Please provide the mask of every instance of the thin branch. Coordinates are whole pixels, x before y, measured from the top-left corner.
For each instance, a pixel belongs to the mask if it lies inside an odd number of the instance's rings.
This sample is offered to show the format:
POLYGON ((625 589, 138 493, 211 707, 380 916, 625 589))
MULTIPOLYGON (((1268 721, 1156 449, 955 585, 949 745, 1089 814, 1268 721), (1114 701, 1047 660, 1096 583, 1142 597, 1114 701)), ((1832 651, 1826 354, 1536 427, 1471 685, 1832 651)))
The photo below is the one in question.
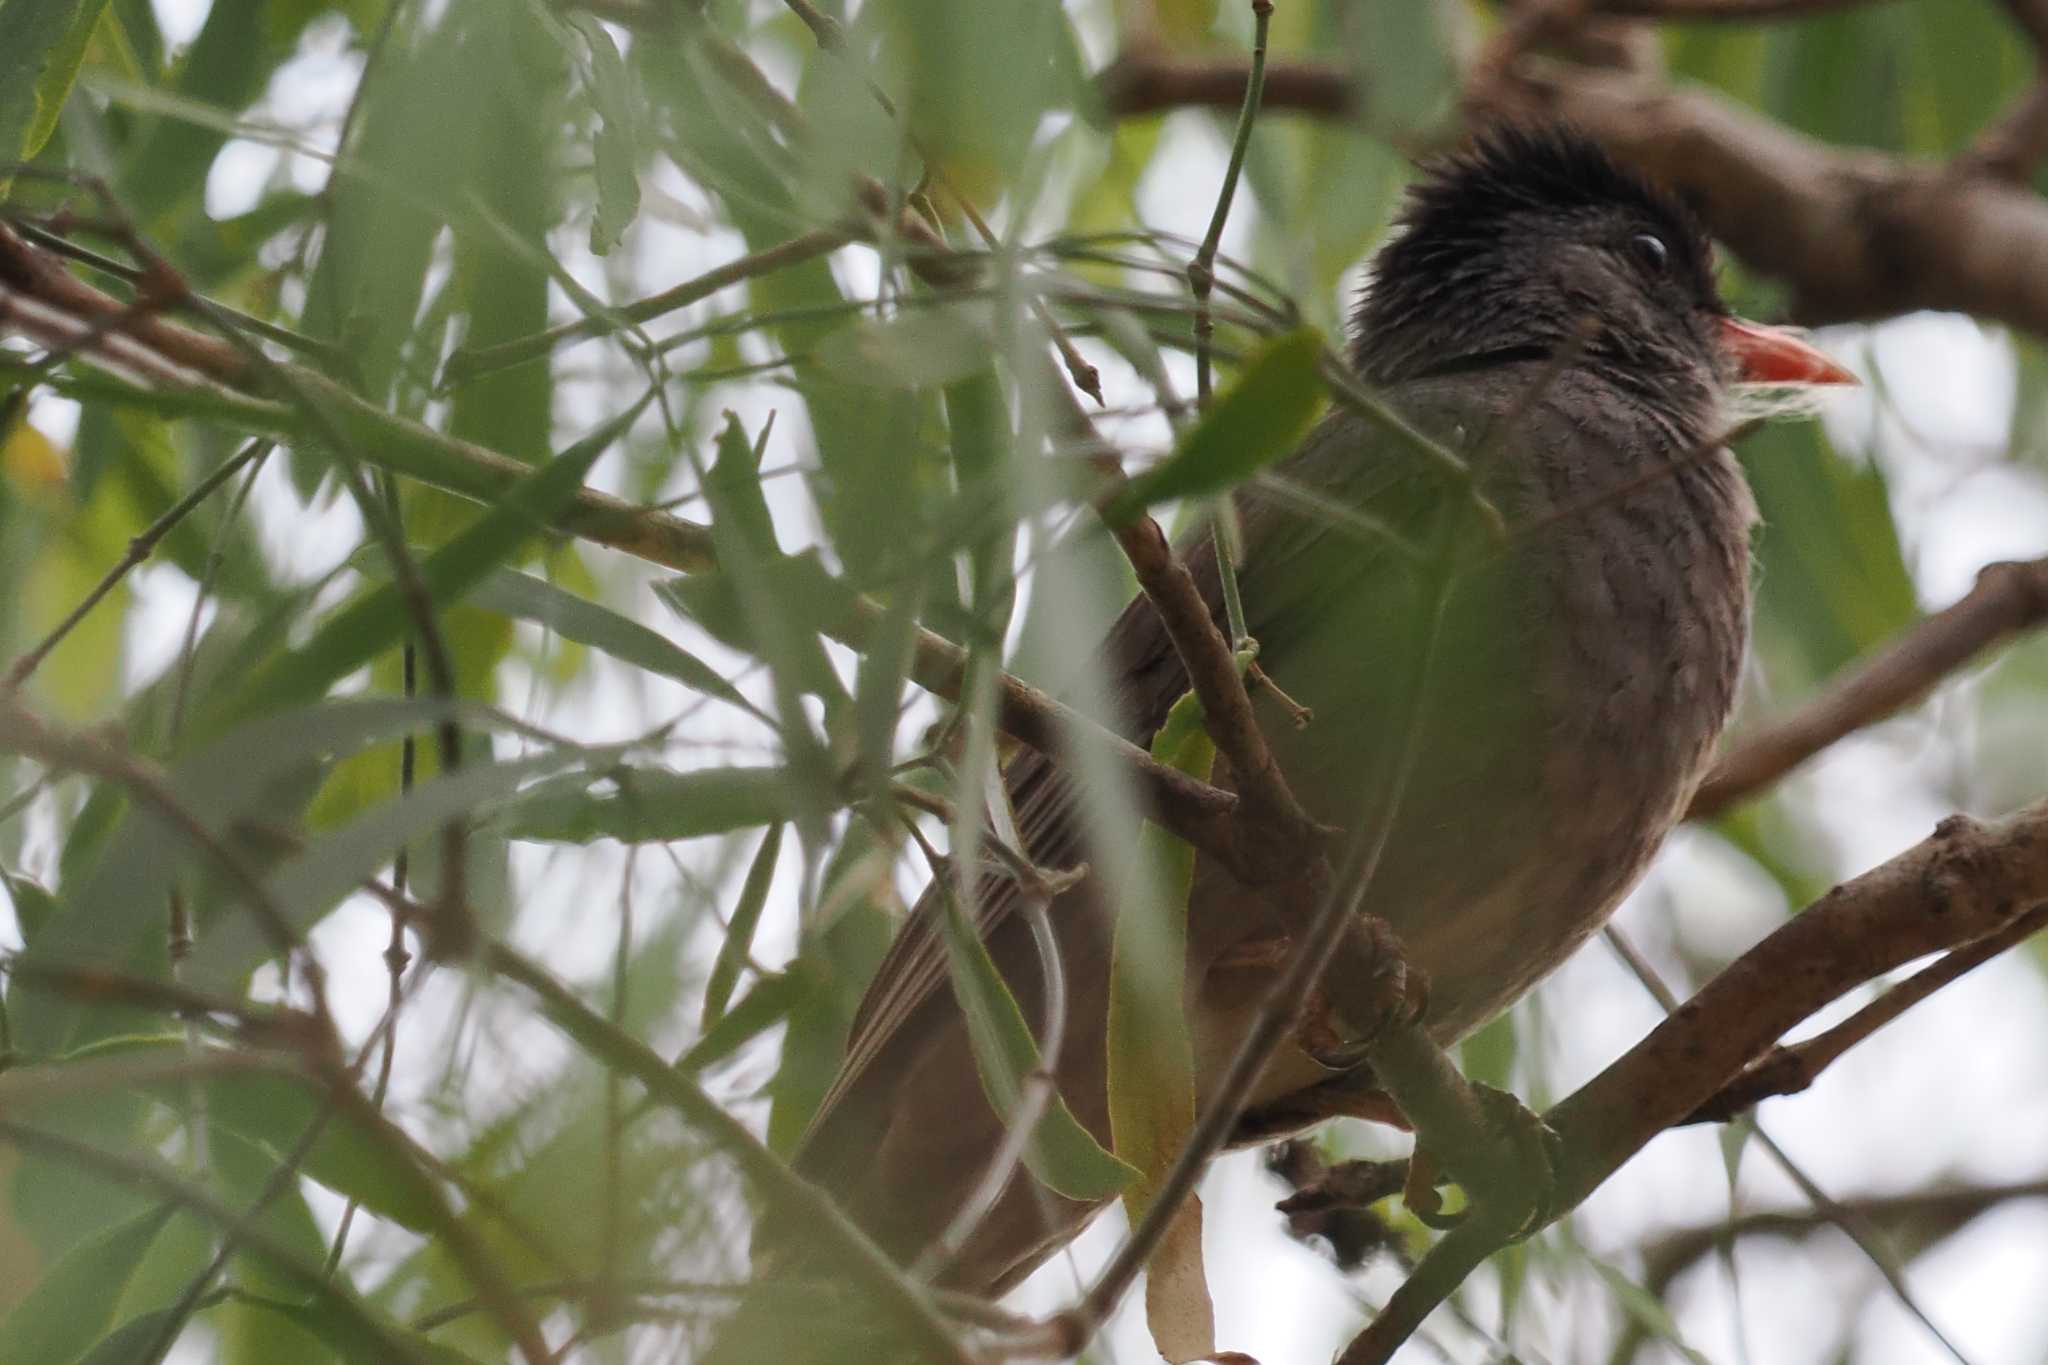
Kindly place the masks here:
MULTIPOLYGON (((1827 893, 1722 972, 1629 1052, 1545 1115, 1562 1156, 1547 1216, 1561 1218, 1654 1137, 1682 1121, 1799 1023, 1858 985, 1928 953, 1978 941, 2011 929, 2015 917, 2048 898, 2048 801, 2042 801, 1995 825, 1949 816, 1919 845, 1827 893)), ((1437 1242, 1381 1315, 1391 1326, 1369 1325, 1341 1359, 1348 1365, 1382 1361, 1477 1265, 1514 1235, 1474 1217, 1437 1242)))
POLYGON ((2048 558, 2027 562, 1999 562, 1981 570, 1971 591, 1956 603, 1914 625, 1866 663, 1833 683, 1810 704, 1739 739, 1716 763, 1688 806, 1687 819, 1709 818, 1768 785, 1846 735, 1891 716, 1991 648, 2048 622, 2048 558))
POLYGON ((1833 890, 1792 918, 1716 977, 1622 1058, 1549 1112, 1550 1123, 1565 1140, 1564 1209, 1576 1204, 1655 1134, 1685 1118, 1797 1025, 1850 989, 1922 956, 2004 933, 2048 896, 2048 801, 2040 801, 2003 821, 1987 824, 1961 816, 1949 816, 1923 842, 1833 890))
POLYGON ((591 314, 532 335, 476 349, 455 350, 444 365, 443 384, 452 387, 484 374, 541 358, 565 341, 604 336, 630 325, 640 324, 703 299, 731 285, 828 254, 855 239, 845 229, 814 229, 773 247, 754 252, 653 295, 611 310, 608 314, 591 314))
MULTIPOLYGON (((1841 1200, 1839 1204, 1872 1225, 1905 1224, 1924 1228, 1923 1240, 1927 1245, 1956 1231, 1983 1214, 2011 1202, 2048 1198, 2048 1179, 1994 1185, 1925 1190, 1841 1200)), ((1754 1237, 1805 1238, 1833 1226, 1812 1209, 1755 1210, 1724 1221, 1669 1233, 1643 1249, 1643 1287, 1659 1297, 1688 1266, 1733 1242, 1754 1237)))
MULTIPOLYGON (((1759 1122, 1751 1122, 1751 1138, 1806 1197, 1818 1215, 1836 1227, 1876 1269, 1897 1302, 1912 1316, 1958 1365, 1969 1365, 1969 1361, 1928 1313, 1906 1283, 1905 1268, 1874 1226, 1825 1191, 1820 1185, 1759 1122)), ((1637 953, 1621 931, 1611 924, 1603 930, 1607 940, 1667 1015, 1679 1008, 1678 1000, 1651 963, 1637 953)))
POLYGON ((1196 307, 1193 328, 1196 346, 1198 404, 1206 410, 1211 390, 1209 346, 1214 330, 1209 313, 1209 301, 1214 283, 1214 267, 1220 241, 1232 205, 1258 112, 1263 88, 1272 5, 1270 0, 1251 0, 1254 28, 1248 79, 1217 200, 1201 244, 1186 272, 1196 307))
POLYGON ((273 442, 259 437, 224 461, 142 531, 131 538, 122 557, 42 641, 19 657, 0 678, 0 689, 18 688, 30 677, 43 660, 128 573, 147 560, 164 537, 237 471, 269 452, 273 442))

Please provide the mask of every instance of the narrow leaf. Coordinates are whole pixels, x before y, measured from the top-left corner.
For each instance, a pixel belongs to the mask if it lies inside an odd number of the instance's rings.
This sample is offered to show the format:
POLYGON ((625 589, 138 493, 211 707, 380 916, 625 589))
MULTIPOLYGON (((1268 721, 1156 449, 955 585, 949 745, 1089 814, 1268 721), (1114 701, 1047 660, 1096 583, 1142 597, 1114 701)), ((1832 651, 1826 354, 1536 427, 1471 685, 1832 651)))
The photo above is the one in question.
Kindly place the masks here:
POLYGON ((1231 487, 1294 450, 1323 403, 1324 387, 1318 370, 1323 341, 1315 331, 1302 330, 1277 338, 1255 352, 1240 377, 1185 436, 1169 458, 1132 479, 1124 491, 1105 508, 1104 517, 1115 525, 1135 518, 1150 505, 1163 500, 1211 495, 1231 487))
POLYGON ((501 807, 492 827, 510 839, 580 843, 606 837, 626 842, 660 842, 697 837, 786 820, 793 815, 801 794, 784 768, 732 768, 683 773, 662 770, 621 768, 599 773, 575 773, 535 784, 501 807), (616 786, 611 793, 592 793, 592 783, 608 775, 616 786))
MULTIPOLYGON (((1112 947, 1107 1052, 1111 1132, 1118 1155, 1138 1167, 1140 1178, 1124 1192, 1125 1208, 1134 1225, 1152 1207, 1165 1176, 1196 1121, 1195 1053, 1185 1007, 1188 906, 1197 859, 1193 847, 1155 823, 1146 822, 1139 833, 1141 855, 1157 869, 1157 898, 1131 897, 1118 913, 1112 947)), ((1192 1360, 1214 1351, 1214 1310, 1203 1267, 1200 1201, 1191 1194, 1178 1210, 1147 1266, 1146 1316, 1156 1347, 1168 1361, 1192 1360)), ((1151 745, 1154 758, 1203 780, 1209 779, 1215 754, 1197 699, 1191 692, 1177 701, 1151 745)))
MULTIPOLYGON (((0 6, 0 163, 30 161, 40 152, 54 128, 77 73, 93 31, 106 7, 106 0, 9 0, 0 6)), ((6 189, 7 179, 0 176, 0 190, 6 189)))
POLYGON ((793 1006, 805 996, 806 985, 795 970, 762 978, 733 1008, 724 1012, 675 1063, 676 1070, 693 1076, 732 1055, 742 1046, 788 1017, 793 1006))
MULTIPOLYGON (((417 566, 428 595, 439 608, 457 602, 491 570, 520 551, 576 496, 590 467, 638 414, 646 399, 512 485, 492 508, 417 566)), ((411 622, 396 583, 372 589, 335 614, 306 644, 279 657, 261 669, 243 692, 236 709, 243 714, 316 697, 335 681, 368 662, 400 639, 411 622)))
POLYGON ((585 14, 569 14, 566 20, 583 38, 591 57, 587 85, 600 120, 594 143, 597 195, 596 211, 589 230, 592 253, 603 256, 617 246, 640 209, 637 133, 632 101, 633 91, 626 65, 608 30, 597 19, 585 14))
POLYGON ((643 670, 664 676, 735 706, 768 723, 773 723, 710 665, 653 630, 623 614, 579 596, 533 575, 503 567, 488 575, 470 597, 473 605, 539 624, 566 639, 583 644, 643 670))
POLYGON ((63 1255, 0 1323, 0 1360, 62 1362, 76 1359, 104 1332, 121 1295, 168 1218, 172 1208, 166 1205, 143 1213, 87 1239, 63 1255))
MULTIPOLYGON (((962 914, 953 895, 945 895, 939 920, 951 960, 953 984, 963 1006, 978 1070, 987 1098, 998 1114, 1013 1115, 1024 1092, 1025 1078, 1039 1073, 1043 1063, 1023 1013, 978 935, 962 914)), ((1125 1189, 1139 1172, 1102 1148, 1056 1093, 1048 1103, 1024 1155, 1024 1164, 1043 1185, 1076 1201, 1107 1199, 1125 1189)))
POLYGON ((750 867, 726 934, 708 980, 701 1018, 701 1027, 708 1032, 720 1019, 730 998, 742 965, 749 955, 754 935, 770 889, 781 846, 783 826, 778 823, 769 827, 750 867))

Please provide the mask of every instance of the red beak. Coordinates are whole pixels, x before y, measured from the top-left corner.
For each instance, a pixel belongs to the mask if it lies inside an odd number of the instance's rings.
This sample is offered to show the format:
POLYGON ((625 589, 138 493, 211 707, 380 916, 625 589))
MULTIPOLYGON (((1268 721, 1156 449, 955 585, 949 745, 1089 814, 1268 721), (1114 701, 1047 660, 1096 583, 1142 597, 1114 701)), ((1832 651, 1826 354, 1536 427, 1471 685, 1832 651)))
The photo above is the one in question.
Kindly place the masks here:
POLYGON ((1857 376, 1794 333, 1732 317, 1721 319, 1721 341, 1736 361, 1738 382, 1778 385, 1858 384, 1857 376))

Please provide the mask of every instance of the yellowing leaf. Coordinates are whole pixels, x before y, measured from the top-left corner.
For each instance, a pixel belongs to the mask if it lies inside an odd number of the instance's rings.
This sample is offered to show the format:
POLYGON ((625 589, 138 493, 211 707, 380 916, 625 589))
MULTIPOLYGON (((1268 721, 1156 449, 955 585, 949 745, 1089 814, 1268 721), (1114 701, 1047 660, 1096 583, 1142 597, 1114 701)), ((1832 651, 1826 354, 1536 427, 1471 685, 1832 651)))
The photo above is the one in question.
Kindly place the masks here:
POLYGON ((61 485, 66 477, 66 463, 63 455, 55 444, 33 425, 23 422, 11 433, 0 447, 0 470, 11 484, 25 491, 61 485))

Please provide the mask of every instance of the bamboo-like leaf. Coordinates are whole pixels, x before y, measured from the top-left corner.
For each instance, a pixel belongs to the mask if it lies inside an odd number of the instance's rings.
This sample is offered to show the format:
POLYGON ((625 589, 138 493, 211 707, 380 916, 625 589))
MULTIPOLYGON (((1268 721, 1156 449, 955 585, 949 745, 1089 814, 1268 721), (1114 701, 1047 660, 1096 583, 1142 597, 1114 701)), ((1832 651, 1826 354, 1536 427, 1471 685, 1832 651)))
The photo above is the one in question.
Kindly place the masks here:
POLYGON ((476 606, 541 625, 566 639, 583 644, 643 670, 671 678, 695 690, 720 699, 769 724, 773 722, 709 664, 662 635, 622 613, 568 591, 539 577, 509 568, 493 570, 476 588, 469 599, 476 606))
POLYGON ((105 1331, 123 1291, 171 1214, 170 1208, 158 1206, 92 1236, 71 1249, 43 1274, 0 1324, 0 1360, 26 1362, 62 1362, 76 1359, 105 1331))
POLYGON ((699 1026, 708 1033, 723 1015, 742 966, 749 953, 773 878, 781 847, 783 824, 771 824, 759 847, 748 872, 707 983, 699 1026))
MULTIPOLYGON (((107 6, 107 0, 10 0, 0 6, 0 163, 32 161, 53 132, 93 32, 107 6)), ((7 189, 7 178, 0 175, 0 193, 7 189)))
POLYGON ((792 776, 785 767, 714 769, 683 773, 656 769, 624 768, 570 774, 535 784, 499 809, 491 826, 510 839, 581 843, 604 837, 627 842, 667 842, 771 824, 791 818, 803 799, 792 776), (614 790, 594 794, 590 789, 599 778, 609 778, 614 790))
MULTIPOLYGON (((951 980, 961 1001, 983 1090, 998 1114, 1012 1115, 1023 1097, 1026 1078, 1041 1072, 1041 1057, 1023 1013, 984 945, 959 909, 955 896, 943 896, 939 922, 952 966, 951 980)), ((1023 1157, 1026 1166, 1041 1183, 1065 1197, 1080 1200, 1108 1199, 1128 1187, 1139 1172, 1100 1146, 1056 1093, 1048 1102, 1023 1157)))
MULTIPOLYGON (((429 598, 442 607, 459 600, 486 575, 543 532, 555 515, 573 500, 591 466, 638 412, 637 405, 514 484, 498 502, 461 533, 417 565, 429 598)), ((400 640, 411 619, 396 584, 387 584, 370 590, 335 614, 307 643, 271 661, 247 684, 233 712, 240 715, 318 696, 337 680, 400 640)))
POLYGON ((597 197, 596 210, 590 226, 590 246, 594 254, 605 255, 619 244, 641 206, 638 179, 639 152, 630 76, 615 42, 602 24, 587 14, 568 14, 566 20, 584 40, 591 60, 586 84, 600 119, 594 145, 597 197))
POLYGON ((298 1302, 238 1291, 232 1301, 280 1317, 326 1345, 343 1361, 381 1360, 387 1358, 395 1341, 401 1342, 406 1359, 419 1365, 478 1365, 478 1358, 449 1346, 412 1334, 393 1324, 381 1332, 369 1331, 359 1317, 337 1310, 329 1299, 318 1297, 298 1302))
MULTIPOLYGON (((270 896, 287 918, 290 929, 302 934, 390 859, 396 850, 415 842, 454 819, 468 816, 486 804, 507 797, 530 779, 546 775, 581 758, 573 752, 544 751, 524 759, 499 763, 473 763, 419 786, 401 798, 375 807, 353 822, 314 841, 269 879, 270 896)), ((192 960, 194 977, 229 988, 273 953, 264 926, 252 912, 225 916, 207 932, 192 960)))
MULTIPOLYGON (((1119 909, 1112 948, 1107 1048, 1109 1117, 1116 1153, 1137 1168, 1140 1177, 1124 1192, 1125 1208, 1134 1225, 1157 1198, 1158 1186, 1196 1123, 1196 1083, 1193 1041, 1186 1013, 1187 914, 1196 861, 1194 847, 1150 821, 1140 832, 1140 849, 1157 869, 1158 901, 1133 898, 1119 909)), ((1167 1360, 1195 1359, 1214 1350, 1214 1315, 1202 1263, 1200 1204, 1192 1195, 1176 1214, 1148 1269, 1147 1316, 1156 1346, 1167 1360)), ((1155 759, 1207 781, 1216 755, 1198 700, 1189 692, 1175 704, 1151 745, 1155 759)))
POLYGON ((813 984, 802 981, 800 972, 794 968, 790 971, 760 979, 739 1002, 721 1015, 675 1063, 677 1070, 689 1075, 697 1074, 736 1052, 742 1046, 782 1021, 813 984))
MULTIPOLYGON (((1149 821, 1140 832, 1141 848, 1159 870, 1160 900, 1155 905, 1125 904, 1118 914, 1112 953, 1108 1023, 1109 1112, 1116 1151, 1144 1175, 1125 1195, 1126 1205, 1134 1222, 1149 1208, 1156 1182, 1173 1159, 1195 1118, 1194 1055, 1186 1018, 1184 967, 1187 943, 1187 909, 1196 859, 1193 847, 1149 821)), ((1176 703, 1152 745, 1154 757, 1206 781, 1215 758, 1197 699, 1189 693, 1176 703)))
POLYGON ((1113 525, 1136 517, 1154 502, 1219 493, 1294 450, 1322 404, 1325 389, 1319 371, 1322 341, 1314 331, 1302 330, 1274 339, 1253 355, 1239 378, 1184 437, 1168 459, 1137 476, 1103 511, 1113 525))

